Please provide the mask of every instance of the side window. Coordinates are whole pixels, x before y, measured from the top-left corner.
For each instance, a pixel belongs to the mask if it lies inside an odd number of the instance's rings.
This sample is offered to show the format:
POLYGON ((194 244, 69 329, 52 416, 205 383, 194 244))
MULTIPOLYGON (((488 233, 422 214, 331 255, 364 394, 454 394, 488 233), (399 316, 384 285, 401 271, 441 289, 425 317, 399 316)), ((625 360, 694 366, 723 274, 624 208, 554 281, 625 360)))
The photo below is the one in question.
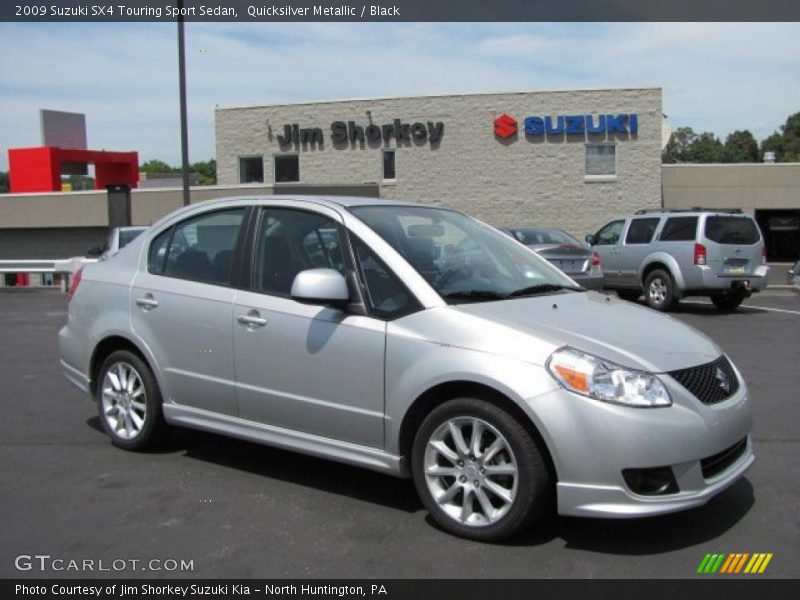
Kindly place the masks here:
POLYGON ((625 244, 645 244, 650 243, 660 220, 659 218, 645 218, 641 219, 636 219, 632 220, 626 235, 625 244))
POLYGON ((326 216, 306 211, 290 209, 269 209, 263 214, 256 237, 256 258, 254 266, 253 287, 258 291, 290 297, 292 283, 296 275, 303 270, 317 268, 333 268, 344 274, 344 268, 340 229, 335 222, 326 216))
POLYGON ((187 220, 175 226, 167 255, 165 275, 206 283, 227 285, 230 281, 234 250, 245 212, 244 208, 209 213, 187 220))
POLYGON ((363 283, 365 301, 373 314, 381 318, 390 319, 399 317, 419 309, 417 301, 400 281, 364 242, 351 234, 351 238, 360 278, 363 283))
POLYGON ((671 217, 667 219, 660 236, 660 241, 695 241, 698 219, 697 217, 671 217))
POLYGON ((595 236, 595 245, 613 245, 618 242, 624 225, 624 220, 618 220, 610 223, 601 228, 595 236))
POLYGON ((172 228, 170 227, 155 238, 151 243, 148 256, 148 272, 156 274, 162 274, 164 269, 167 245, 169 242, 172 231, 172 228))

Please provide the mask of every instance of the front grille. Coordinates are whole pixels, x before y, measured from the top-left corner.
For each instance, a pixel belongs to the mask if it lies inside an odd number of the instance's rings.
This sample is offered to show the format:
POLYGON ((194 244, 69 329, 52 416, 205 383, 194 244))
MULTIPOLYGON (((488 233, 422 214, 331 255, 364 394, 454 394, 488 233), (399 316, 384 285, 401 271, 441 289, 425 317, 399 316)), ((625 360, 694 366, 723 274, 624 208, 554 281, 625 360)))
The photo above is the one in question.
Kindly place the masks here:
POLYGON ((715 404, 723 401, 737 392, 740 384, 738 379, 729 360, 723 355, 718 359, 705 365, 674 371, 668 373, 704 404, 715 404))
POLYGON ((704 479, 710 479, 725 471, 743 455, 747 447, 747 438, 744 438, 734 445, 719 453, 701 460, 701 466, 702 474, 704 479))

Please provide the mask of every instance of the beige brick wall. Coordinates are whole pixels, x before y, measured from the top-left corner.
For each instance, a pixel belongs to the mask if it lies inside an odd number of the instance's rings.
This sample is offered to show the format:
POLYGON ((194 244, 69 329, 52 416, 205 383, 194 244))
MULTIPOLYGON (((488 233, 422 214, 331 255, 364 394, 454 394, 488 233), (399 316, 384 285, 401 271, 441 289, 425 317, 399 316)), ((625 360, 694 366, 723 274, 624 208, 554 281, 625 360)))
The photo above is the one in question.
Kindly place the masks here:
POLYGON ((216 148, 219 184, 238 183, 238 156, 263 155, 265 182, 273 181, 273 155, 283 153, 276 136, 283 133, 284 123, 323 129, 324 146, 295 150, 299 155, 301 183, 350 183, 381 182, 381 147, 397 148, 395 139, 375 147, 368 144, 342 148, 332 146, 330 125, 334 121, 354 121, 359 125, 391 123, 396 117, 407 123, 443 121, 446 129, 439 147, 411 144, 396 149, 397 183, 382 184, 381 196, 419 201, 452 207, 497 224, 537 224, 557 226, 578 235, 586 234, 610 217, 644 207, 659 207, 661 194, 661 168, 660 147, 662 112, 660 88, 444 96, 366 100, 223 109, 216 110, 216 148), (510 142, 498 140, 493 133, 493 118, 504 112, 514 116, 522 129, 522 119, 531 115, 638 113, 639 132, 630 139, 617 139, 617 179, 606 183, 585 180, 585 140, 576 135, 531 142, 522 135, 510 142))

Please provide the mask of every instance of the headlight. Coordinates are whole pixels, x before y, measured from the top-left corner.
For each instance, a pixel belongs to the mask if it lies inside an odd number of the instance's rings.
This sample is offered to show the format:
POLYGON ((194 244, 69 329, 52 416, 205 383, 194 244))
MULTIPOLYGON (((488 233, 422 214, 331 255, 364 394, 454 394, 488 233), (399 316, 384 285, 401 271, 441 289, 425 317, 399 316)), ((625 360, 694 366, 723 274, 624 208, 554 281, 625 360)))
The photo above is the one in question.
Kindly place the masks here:
POLYGON ((564 347, 554 352, 548 361, 547 367, 553 377, 563 386, 570 391, 602 401, 636 407, 660 407, 672 405, 671 399, 664 385, 655 375, 645 372, 626 368, 569 347, 564 347))

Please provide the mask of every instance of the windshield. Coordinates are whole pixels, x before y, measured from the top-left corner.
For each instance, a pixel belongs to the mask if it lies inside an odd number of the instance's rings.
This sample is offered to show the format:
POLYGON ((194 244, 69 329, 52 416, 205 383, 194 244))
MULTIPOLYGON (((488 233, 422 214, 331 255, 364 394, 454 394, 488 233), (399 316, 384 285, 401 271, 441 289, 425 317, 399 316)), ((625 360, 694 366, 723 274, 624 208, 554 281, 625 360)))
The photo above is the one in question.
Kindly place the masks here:
POLYGON ((513 229, 515 237, 522 243, 526 245, 568 245, 583 246, 581 243, 564 232, 556 229, 531 228, 513 229))
POLYGON ((363 221, 404 257, 441 296, 451 303, 484 301, 554 292, 564 289, 580 290, 573 281, 534 253, 508 236, 461 213, 437 208, 401 206, 365 206, 352 208, 352 212, 363 221))

